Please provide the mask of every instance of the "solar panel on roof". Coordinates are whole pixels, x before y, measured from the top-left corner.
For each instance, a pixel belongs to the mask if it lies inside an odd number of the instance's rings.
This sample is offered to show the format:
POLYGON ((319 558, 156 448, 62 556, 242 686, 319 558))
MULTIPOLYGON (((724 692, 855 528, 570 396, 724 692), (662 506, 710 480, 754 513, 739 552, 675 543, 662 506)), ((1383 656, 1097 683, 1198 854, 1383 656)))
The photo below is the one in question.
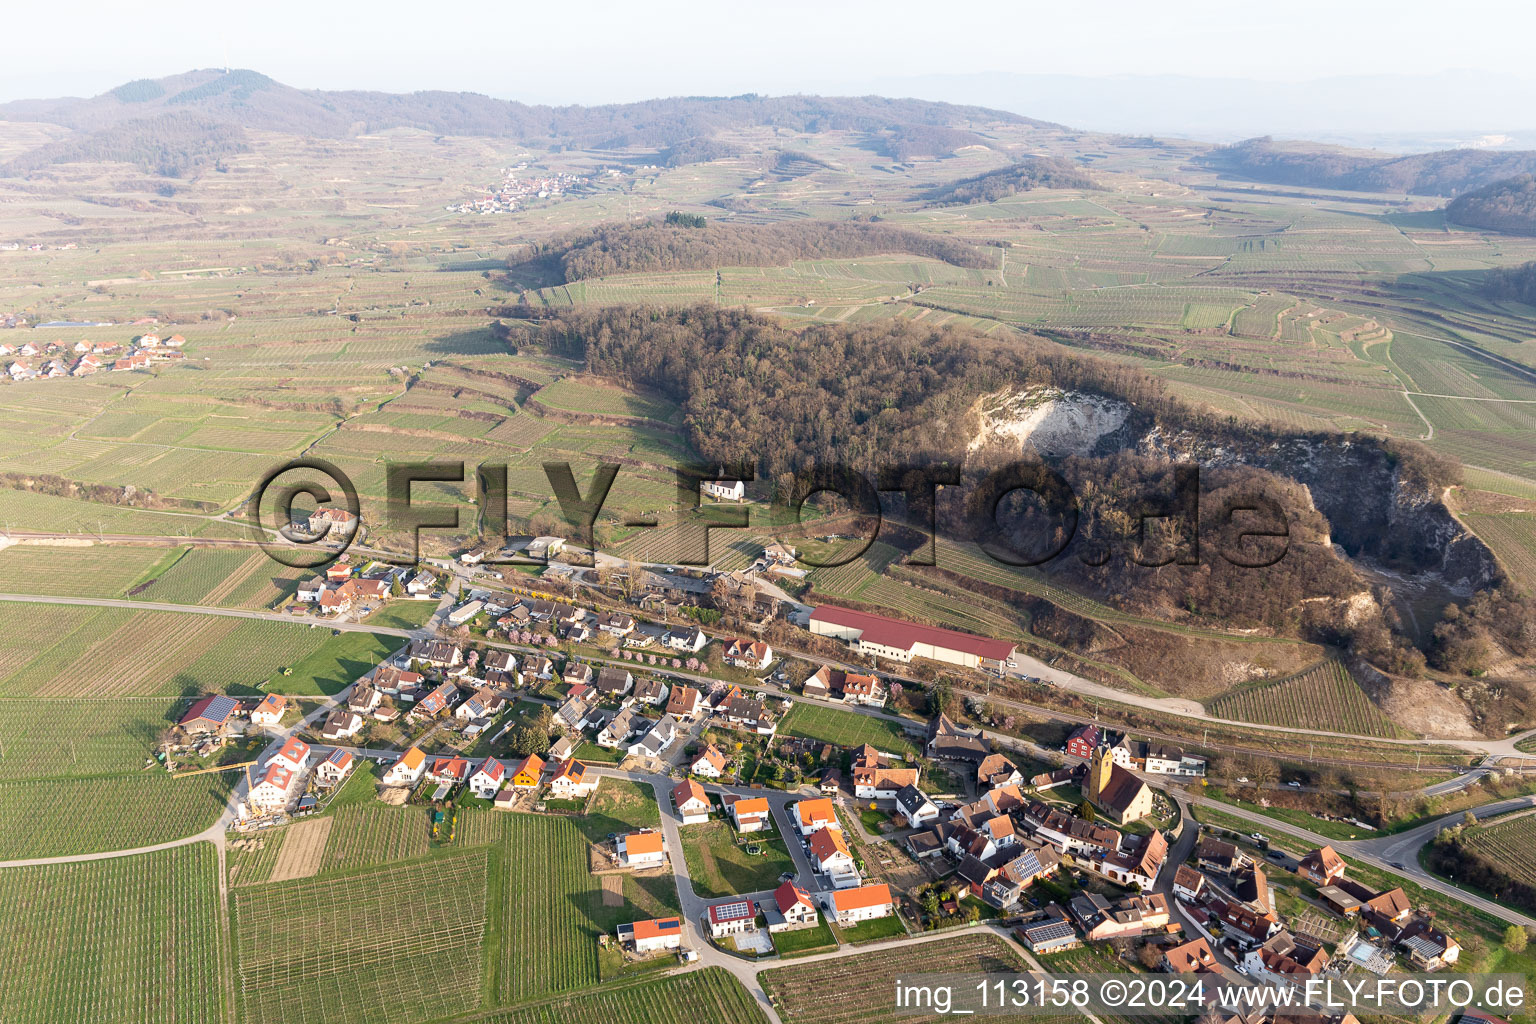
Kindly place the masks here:
POLYGON ((209 703, 202 713, 202 717, 212 720, 222 720, 232 714, 239 703, 233 698, 226 696, 216 696, 209 703))
POLYGON ((680 919, 669 919, 658 922, 658 930, 663 932, 680 930, 681 924, 680 919))
POLYGON ((728 920, 750 916, 753 916, 750 902, 742 900, 713 906, 711 910, 717 920, 728 920))

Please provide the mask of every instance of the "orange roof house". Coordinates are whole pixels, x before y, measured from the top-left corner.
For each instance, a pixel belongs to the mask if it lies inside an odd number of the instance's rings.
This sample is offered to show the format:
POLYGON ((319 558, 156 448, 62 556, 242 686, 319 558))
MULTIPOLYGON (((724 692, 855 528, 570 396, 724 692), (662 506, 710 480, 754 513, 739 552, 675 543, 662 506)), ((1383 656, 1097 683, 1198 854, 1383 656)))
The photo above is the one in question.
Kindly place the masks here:
POLYGON ((545 763, 542 758, 537 755, 528 755, 518 764, 512 776, 511 785, 518 788, 536 788, 539 784, 540 779, 545 763))

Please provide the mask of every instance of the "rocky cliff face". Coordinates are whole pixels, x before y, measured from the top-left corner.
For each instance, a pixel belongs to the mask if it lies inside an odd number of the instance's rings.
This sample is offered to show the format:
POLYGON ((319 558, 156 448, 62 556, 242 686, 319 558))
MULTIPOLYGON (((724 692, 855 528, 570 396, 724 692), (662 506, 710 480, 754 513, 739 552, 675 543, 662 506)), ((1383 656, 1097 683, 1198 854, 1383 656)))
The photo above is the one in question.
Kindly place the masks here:
POLYGON ((1051 388, 1036 388, 985 396, 974 410, 981 426, 969 445, 969 452, 1036 454, 1048 457, 1071 455, 1107 455, 1122 451, 1175 461, 1195 461, 1205 468, 1246 464, 1305 485, 1316 508, 1326 516, 1335 542, 1351 557, 1373 560, 1402 572, 1434 575, 1454 591, 1468 594, 1498 582, 1502 574, 1487 547, 1454 518, 1439 495, 1403 473, 1397 458, 1373 440, 1342 435, 1335 438, 1296 437, 1257 441, 1161 427, 1120 400, 1051 388))

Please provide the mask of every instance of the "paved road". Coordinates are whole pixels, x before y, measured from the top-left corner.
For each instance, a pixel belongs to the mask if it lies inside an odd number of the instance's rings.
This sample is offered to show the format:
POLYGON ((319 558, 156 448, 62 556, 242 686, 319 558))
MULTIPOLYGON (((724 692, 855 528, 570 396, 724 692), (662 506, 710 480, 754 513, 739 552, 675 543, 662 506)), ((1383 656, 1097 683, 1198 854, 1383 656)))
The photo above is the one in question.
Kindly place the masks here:
MULTIPOLYGON (((1449 815, 1400 834, 1366 840, 1344 841, 1331 839, 1309 830, 1232 805, 1203 799, 1195 795, 1194 802, 1206 805, 1225 814, 1252 822, 1266 832, 1278 833, 1301 839, 1311 846, 1331 845, 1340 853, 1376 867, 1390 874, 1397 874, 1410 879, 1423 888, 1445 895, 1507 922, 1536 928, 1536 919, 1517 912, 1460 888, 1431 874, 1420 866, 1417 859, 1418 850, 1441 828, 1461 820, 1462 813, 1449 815)), ((1499 801, 1477 810, 1481 814, 1493 815, 1499 807, 1530 807, 1532 798, 1524 797, 1509 801, 1499 801)))

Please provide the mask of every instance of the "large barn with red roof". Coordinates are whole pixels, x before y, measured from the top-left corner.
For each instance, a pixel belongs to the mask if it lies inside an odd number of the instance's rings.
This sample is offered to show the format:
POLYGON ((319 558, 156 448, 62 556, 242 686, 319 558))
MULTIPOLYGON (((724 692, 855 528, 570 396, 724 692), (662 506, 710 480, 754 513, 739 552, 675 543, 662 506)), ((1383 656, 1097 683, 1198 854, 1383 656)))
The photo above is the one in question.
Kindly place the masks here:
POLYGON ((1000 668, 1015 652, 1015 644, 942 628, 923 625, 824 604, 812 610, 809 625, 812 633, 846 641, 860 653, 907 663, 917 657, 972 668, 1000 668))

